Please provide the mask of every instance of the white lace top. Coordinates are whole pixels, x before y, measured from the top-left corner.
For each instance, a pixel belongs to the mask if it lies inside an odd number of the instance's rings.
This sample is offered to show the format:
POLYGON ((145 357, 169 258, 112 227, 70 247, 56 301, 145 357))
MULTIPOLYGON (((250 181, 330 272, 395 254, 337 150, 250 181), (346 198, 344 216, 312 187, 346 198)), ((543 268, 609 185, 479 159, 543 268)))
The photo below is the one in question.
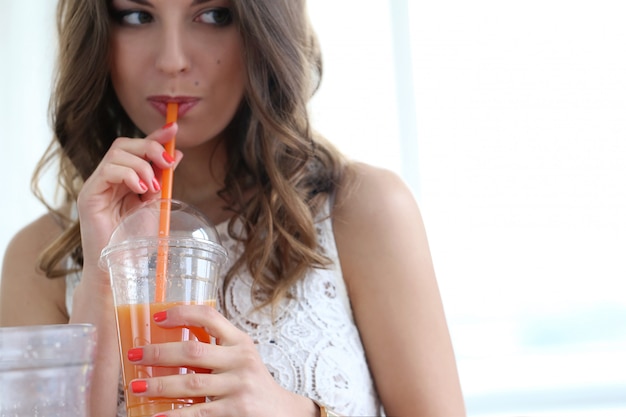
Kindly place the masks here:
MULTIPOLYGON (((270 307, 254 312, 251 290, 251 276, 245 272, 236 276, 227 289, 225 302, 227 318, 236 326, 250 335, 256 344, 261 357, 274 379, 284 388, 322 403, 343 416, 378 416, 384 414, 368 367, 358 330, 355 324, 336 249, 331 220, 326 218, 317 224, 320 246, 333 263, 328 269, 313 269, 291 289, 292 298, 286 299, 276 308, 272 319, 270 307)), ((242 253, 242 246, 227 235, 227 222, 216 226, 222 242, 227 249, 231 260, 236 259, 242 253)), ((71 298, 79 277, 75 275, 67 277, 67 298, 68 312, 71 307, 71 298)), ((125 417, 124 405, 120 404, 118 416, 125 417)))

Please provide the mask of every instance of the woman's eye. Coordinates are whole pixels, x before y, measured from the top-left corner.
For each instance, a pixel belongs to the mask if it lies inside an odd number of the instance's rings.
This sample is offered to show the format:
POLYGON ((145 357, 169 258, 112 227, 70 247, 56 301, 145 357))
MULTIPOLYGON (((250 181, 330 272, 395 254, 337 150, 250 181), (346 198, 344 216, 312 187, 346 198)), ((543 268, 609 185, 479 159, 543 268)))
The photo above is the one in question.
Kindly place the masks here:
POLYGON ((120 11, 114 12, 114 16, 117 22, 124 25, 134 26, 149 23, 152 21, 152 17, 149 13, 142 11, 129 10, 127 11, 120 11))
POLYGON ((233 19, 231 11, 227 8, 215 8, 202 12, 197 19, 201 22, 220 26, 225 26, 231 23, 233 19))

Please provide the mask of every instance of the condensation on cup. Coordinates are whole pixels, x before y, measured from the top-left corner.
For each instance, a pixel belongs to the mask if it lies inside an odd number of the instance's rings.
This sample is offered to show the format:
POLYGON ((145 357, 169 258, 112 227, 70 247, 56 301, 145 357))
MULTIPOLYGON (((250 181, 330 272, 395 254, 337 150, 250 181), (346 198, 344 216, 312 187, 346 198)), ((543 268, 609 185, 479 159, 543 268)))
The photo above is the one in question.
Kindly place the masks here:
POLYGON ((0 417, 80 417, 87 416, 89 394, 96 341, 96 327, 88 324, 61 324, 51 325, 9 327, 0 328, 0 417))
POLYGON ((127 413, 127 417, 144 417, 182 408, 206 401, 206 397, 190 398, 171 398, 135 396, 128 388, 133 379, 185 374, 194 371, 183 367, 163 367, 139 365, 130 361, 127 355, 129 350, 151 344, 198 340, 209 343, 214 342, 214 338, 199 329, 185 328, 162 328, 152 320, 154 314, 179 305, 204 305, 215 306, 217 289, 221 278, 221 270, 227 260, 226 250, 221 246, 219 236, 215 228, 203 214, 193 207, 180 201, 160 199, 147 202, 124 215, 101 254, 101 266, 109 272, 114 300, 127 413), (166 233, 162 233, 164 206, 168 215, 169 226, 166 233))

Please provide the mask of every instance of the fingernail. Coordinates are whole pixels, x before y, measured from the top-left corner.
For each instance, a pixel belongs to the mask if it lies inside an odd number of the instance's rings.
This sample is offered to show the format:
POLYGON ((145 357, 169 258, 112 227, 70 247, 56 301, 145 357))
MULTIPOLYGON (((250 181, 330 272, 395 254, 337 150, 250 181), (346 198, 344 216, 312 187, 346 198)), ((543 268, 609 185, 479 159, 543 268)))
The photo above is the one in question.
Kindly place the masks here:
POLYGON ((131 382, 131 388, 132 392, 137 394, 146 392, 147 388, 147 381, 143 380, 136 380, 131 382))
POLYGON ((143 349, 141 348, 133 348, 129 350, 127 355, 129 360, 132 361, 138 361, 142 359, 143 357, 143 349))
POLYGON ((147 191, 148 189, 148 187, 146 183, 142 180, 140 180, 139 183, 140 188, 144 191, 147 191))
POLYGON ((153 317, 155 322, 161 322, 166 320, 167 316, 167 312, 166 311, 162 311, 154 314, 153 317))
POLYGON ((152 182, 154 190, 156 191, 160 191, 161 189, 161 187, 157 179, 155 178, 153 178, 152 182))
POLYGON ((174 125, 174 122, 170 122, 166 124, 162 127, 162 129, 166 129, 174 125))
POLYGON ((162 155, 162 156, 166 162, 170 164, 174 162, 176 160, 166 151, 164 151, 162 155))

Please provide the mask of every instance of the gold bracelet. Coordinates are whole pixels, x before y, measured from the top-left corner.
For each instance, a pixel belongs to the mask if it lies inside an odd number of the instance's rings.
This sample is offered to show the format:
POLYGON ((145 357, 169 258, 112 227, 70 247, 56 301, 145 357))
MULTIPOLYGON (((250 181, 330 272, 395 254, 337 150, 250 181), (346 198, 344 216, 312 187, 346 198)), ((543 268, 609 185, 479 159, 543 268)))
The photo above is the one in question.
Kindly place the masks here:
POLYGON ((318 407, 320 411, 320 417, 343 417, 331 410, 322 404, 314 400, 312 400, 318 407))

